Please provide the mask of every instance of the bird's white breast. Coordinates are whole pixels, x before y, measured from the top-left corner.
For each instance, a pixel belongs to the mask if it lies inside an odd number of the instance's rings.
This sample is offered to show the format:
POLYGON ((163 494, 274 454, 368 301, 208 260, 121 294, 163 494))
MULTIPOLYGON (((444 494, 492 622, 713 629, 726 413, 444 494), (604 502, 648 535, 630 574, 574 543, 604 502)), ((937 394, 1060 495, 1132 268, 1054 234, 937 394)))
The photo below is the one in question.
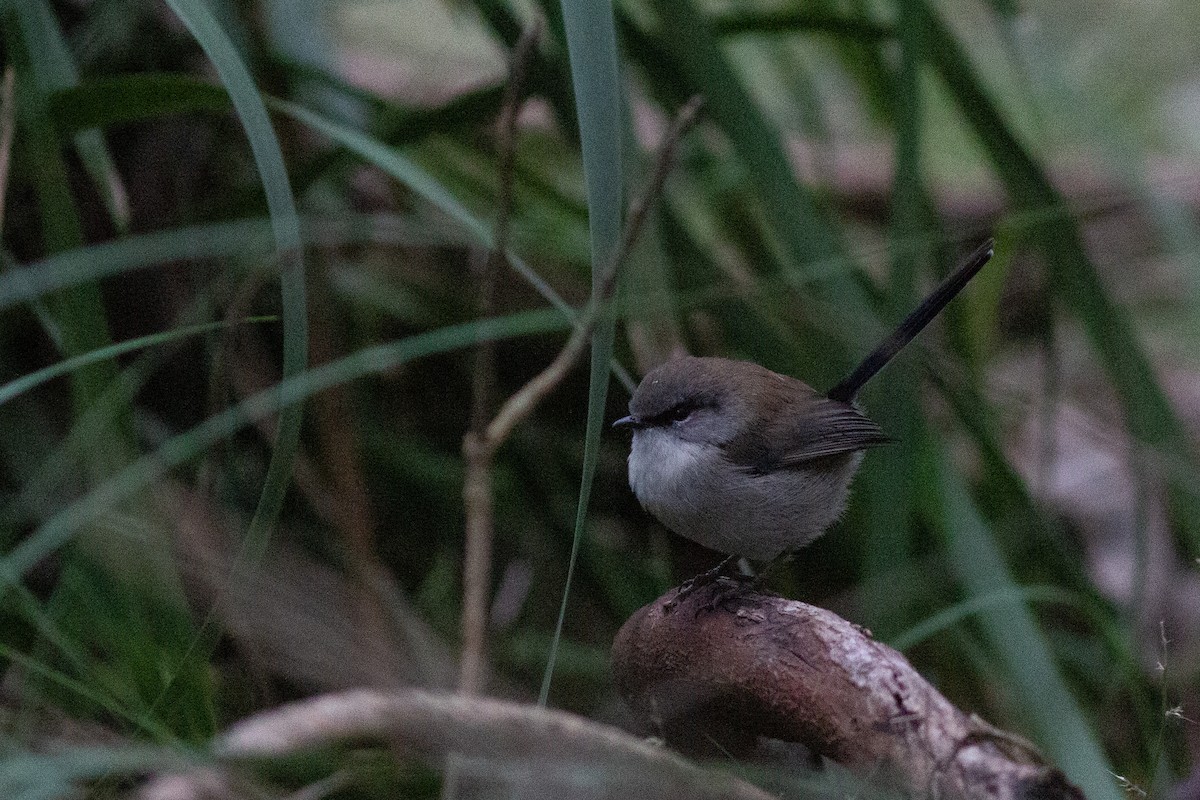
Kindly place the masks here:
POLYGON ((688 441, 658 427, 635 431, 628 464, 630 484, 642 505, 672 531, 718 551, 764 560, 800 548, 818 536, 841 515, 851 477, 862 457, 858 452, 817 470, 789 469, 763 474, 740 469, 726 460, 721 449, 715 445, 688 441))
POLYGON ((629 460, 629 482, 640 502, 655 514, 660 507, 679 505, 677 497, 681 492, 685 503, 687 496, 693 493, 696 483, 705 481, 705 465, 707 461, 719 455, 712 445, 686 441, 673 436, 660 429, 651 428, 634 432, 629 460))

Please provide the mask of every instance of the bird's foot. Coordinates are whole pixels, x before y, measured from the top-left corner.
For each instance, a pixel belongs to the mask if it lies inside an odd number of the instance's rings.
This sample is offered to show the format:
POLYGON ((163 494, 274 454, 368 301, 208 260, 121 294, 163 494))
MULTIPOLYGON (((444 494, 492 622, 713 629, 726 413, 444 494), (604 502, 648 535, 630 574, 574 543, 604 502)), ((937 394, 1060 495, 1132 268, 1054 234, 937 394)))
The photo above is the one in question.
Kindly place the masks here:
POLYGON ((737 572, 728 576, 724 574, 729 565, 735 562, 738 557, 734 555, 730 555, 713 568, 685 581, 677 588, 674 596, 663 605, 663 611, 670 614, 677 605, 693 593, 698 590, 716 583, 723 578, 727 578, 729 586, 721 589, 715 594, 714 601, 710 605, 715 608, 720 602, 729 596, 737 589, 755 580, 754 576, 747 575, 737 572))

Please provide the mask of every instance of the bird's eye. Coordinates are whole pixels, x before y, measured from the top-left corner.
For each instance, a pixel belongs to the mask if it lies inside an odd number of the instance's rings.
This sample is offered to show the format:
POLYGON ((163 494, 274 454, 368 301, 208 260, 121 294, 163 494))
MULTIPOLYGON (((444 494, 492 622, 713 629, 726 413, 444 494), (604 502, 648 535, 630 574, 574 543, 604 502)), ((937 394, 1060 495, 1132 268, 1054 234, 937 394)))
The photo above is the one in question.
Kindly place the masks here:
POLYGON ((669 410, 666 415, 667 422, 676 423, 682 422, 691 416, 694 409, 690 404, 683 404, 675 407, 669 410))

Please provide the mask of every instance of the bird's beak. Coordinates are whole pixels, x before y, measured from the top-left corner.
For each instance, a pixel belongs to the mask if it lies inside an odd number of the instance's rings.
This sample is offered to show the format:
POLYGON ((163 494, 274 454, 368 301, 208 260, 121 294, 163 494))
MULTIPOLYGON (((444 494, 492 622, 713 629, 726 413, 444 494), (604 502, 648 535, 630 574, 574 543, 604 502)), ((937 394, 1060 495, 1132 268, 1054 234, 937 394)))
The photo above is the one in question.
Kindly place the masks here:
POLYGON ((619 419, 612 423, 612 427, 616 429, 629 428, 636 429, 642 427, 641 420, 634 416, 630 415, 619 419))

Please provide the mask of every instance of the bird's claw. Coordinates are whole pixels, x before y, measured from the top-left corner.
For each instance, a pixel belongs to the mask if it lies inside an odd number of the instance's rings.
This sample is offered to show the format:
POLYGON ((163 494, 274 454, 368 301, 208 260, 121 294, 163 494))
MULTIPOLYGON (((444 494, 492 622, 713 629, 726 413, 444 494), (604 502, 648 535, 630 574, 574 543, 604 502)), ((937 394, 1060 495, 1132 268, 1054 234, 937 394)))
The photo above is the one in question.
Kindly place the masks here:
POLYGON ((663 613, 671 613, 680 603, 694 592, 718 582, 723 578, 729 581, 727 585, 715 592, 711 601, 705 605, 704 610, 713 610, 722 602, 738 590, 756 580, 754 576, 746 575, 736 571, 732 576, 723 574, 728 566, 736 560, 737 556, 732 555, 722 560, 718 565, 683 582, 676 590, 674 596, 663 604, 663 613))

